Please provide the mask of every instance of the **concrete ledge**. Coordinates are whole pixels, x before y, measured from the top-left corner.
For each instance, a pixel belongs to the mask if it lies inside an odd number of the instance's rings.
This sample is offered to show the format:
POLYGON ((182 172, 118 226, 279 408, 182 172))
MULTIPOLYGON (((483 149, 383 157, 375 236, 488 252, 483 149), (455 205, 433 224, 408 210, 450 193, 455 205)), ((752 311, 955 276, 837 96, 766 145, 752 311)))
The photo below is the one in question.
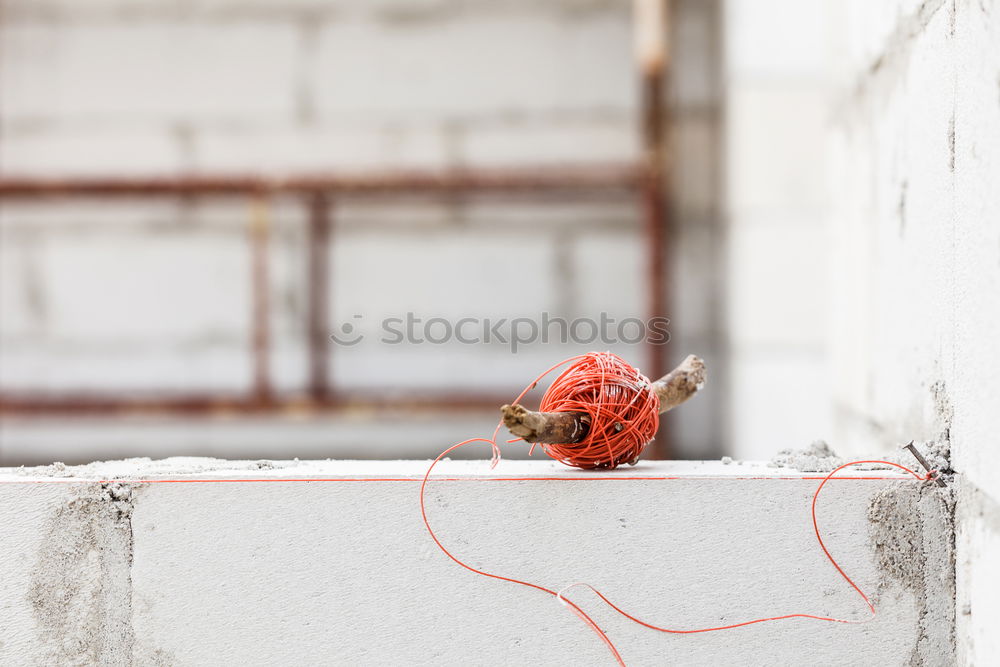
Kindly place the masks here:
MULTIPOLYGON (((585 625, 548 595, 472 574, 451 562, 433 545, 420 520, 418 492, 425 461, 228 462, 208 459, 110 461, 79 468, 0 469, 0 570, 5 574, 0 600, 0 664, 425 664, 615 664, 606 648, 585 625)), ((442 542, 471 565, 557 589, 578 581, 591 583, 628 611, 659 625, 692 628, 797 612, 863 619, 868 610, 824 557, 814 538, 808 507, 821 475, 747 464, 665 462, 600 473, 573 470, 548 462, 504 462, 493 472, 484 462, 442 462, 427 489, 428 514, 442 542)), ((915 657, 933 665, 951 661, 954 600, 943 562, 950 562, 950 495, 887 471, 857 471, 826 485, 817 510, 827 546, 861 588, 874 596, 879 615, 867 625, 844 625, 797 619, 717 633, 675 636, 652 632, 615 615, 588 592, 571 594, 611 636, 628 664, 905 665, 915 657), (912 560, 903 545, 914 541, 919 557, 912 560)))

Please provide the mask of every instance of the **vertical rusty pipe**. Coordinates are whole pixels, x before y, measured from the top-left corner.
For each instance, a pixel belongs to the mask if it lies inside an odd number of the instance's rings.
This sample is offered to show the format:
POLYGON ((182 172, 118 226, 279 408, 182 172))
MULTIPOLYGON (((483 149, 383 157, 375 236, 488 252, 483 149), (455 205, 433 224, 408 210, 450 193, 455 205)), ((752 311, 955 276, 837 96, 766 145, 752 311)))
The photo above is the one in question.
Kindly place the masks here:
MULTIPOLYGON (((647 150, 643 188, 643 210, 647 243, 647 270, 648 274, 647 317, 668 317, 668 269, 667 247, 669 220, 664 164, 661 156, 664 150, 664 123, 661 111, 662 105, 658 101, 662 91, 662 81, 658 78, 644 77, 643 90, 645 112, 644 133, 647 150)), ((667 372, 665 345, 651 343, 649 351, 649 377, 660 377, 667 372)))
POLYGON ((309 394, 318 401, 325 398, 329 388, 328 371, 329 352, 328 317, 329 244, 331 228, 330 213, 331 206, 327 195, 321 193, 313 196, 309 200, 308 257, 308 298, 307 325, 309 360, 309 394))
POLYGON ((262 404, 270 402, 272 395, 272 389, 270 373, 270 315, 269 280, 269 250, 270 224, 269 203, 262 194, 251 202, 249 234, 250 235, 251 255, 252 331, 251 356, 253 372, 253 385, 252 392, 256 400, 262 404))
MULTIPOLYGON (((647 244, 647 271, 648 285, 646 313, 649 318, 667 317, 669 313, 669 299, 668 288, 669 272, 667 246, 671 222, 667 189, 667 124, 664 94, 668 57, 666 39, 669 24, 667 0, 635 0, 634 7, 636 52, 640 76, 643 184, 643 211, 647 244)), ((661 377, 667 370, 665 345, 649 341, 648 377, 661 377)), ((670 432, 664 423, 658 436, 648 449, 650 458, 668 458, 671 453, 670 432)))

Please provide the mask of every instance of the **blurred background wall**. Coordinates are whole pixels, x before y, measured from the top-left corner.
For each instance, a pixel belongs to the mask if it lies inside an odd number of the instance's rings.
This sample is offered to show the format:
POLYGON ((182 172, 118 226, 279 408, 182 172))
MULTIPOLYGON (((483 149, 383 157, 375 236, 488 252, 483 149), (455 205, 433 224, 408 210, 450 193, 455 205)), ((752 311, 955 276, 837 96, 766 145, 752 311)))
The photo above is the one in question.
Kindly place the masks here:
MULTIPOLYGON (((642 156, 640 95, 632 3, 596 0, 495 3, 475 0, 255 1, 6 0, 0 26, 0 175, 59 177, 336 173, 629 163, 642 156)), ((824 1, 708 2, 676 0, 670 10, 666 91, 671 210, 668 365, 696 352, 708 362, 710 388, 666 419, 676 458, 768 457, 776 450, 832 435, 828 347, 828 195, 825 154, 829 131, 830 10, 824 1)), ((295 397, 307 388, 308 205, 299 198, 277 197, 263 204, 246 199, 0 201, 0 390, 8 392, 241 392, 253 382, 250 231, 256 214, 269 219, 270 364, 275 391, 295 397)), ((513 354, 506 344, 384 345, 373 341, 381 318, 406 314, 449 318, 644 317, 647 290, 641 204, 635 197, 567 197, 550 201, 453 195, 386 200, 339 198, 331 202, 329 331, 349 323, 368 337, 357 346, 332 349, 328 372, 337 391, 486 391, 510 398, 551 362, 599 345, 529 344, 513 354)), ((236 457, 424 457, 492 427, 493 410, 434 412, 355 408, 320 414, 189 416, 2 416, 0 458, 5 463, 184 454, 236 457)), ((642 343, 609 346, 641 367, 649 358, 642 343)))

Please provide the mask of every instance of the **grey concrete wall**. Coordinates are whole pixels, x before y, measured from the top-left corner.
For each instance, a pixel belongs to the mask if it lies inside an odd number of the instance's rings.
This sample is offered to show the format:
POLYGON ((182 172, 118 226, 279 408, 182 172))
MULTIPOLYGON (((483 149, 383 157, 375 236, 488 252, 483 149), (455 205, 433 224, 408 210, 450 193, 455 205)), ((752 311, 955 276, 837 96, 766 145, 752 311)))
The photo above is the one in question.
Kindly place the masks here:
POLYGON ((838 446, 850 452, 886 450, 913 437, 950 449, 952 466, 960 474, 957 530, 958 626, 959 664, 994 663, 1000 647, 995 629, 1000 622, 1000 607, 993 592, 999 588, 995 565, 1000 559, 1000 474, 995 462, 1000 449, 1000 349, 1000 89, 1000 4, 962 1, 835 3, 844 56, 838 70, 833 173, 836 196, 833 223, 837 251, 833 265, 836 305, 833 327, 838 446))

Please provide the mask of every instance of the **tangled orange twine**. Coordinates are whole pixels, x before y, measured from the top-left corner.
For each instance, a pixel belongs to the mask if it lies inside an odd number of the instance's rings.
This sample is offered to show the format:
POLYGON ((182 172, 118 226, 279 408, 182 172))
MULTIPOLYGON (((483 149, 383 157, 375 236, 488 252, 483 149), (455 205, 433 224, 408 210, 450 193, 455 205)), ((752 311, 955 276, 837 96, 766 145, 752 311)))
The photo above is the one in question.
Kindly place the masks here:
POLYGON ((567 465, 586 469, 601 468, 612 469, 623 463, 634 462, 654 436, 659 424, 659 399, 652 390, 650 381, 634 367, 620 357, 610 352, 591 352, 577 357, 555 380, 543 396, 540 408, 541 412, 569 412, 585 414, 584 421, 590 424, 586 435, 580 442, 558 444, 538 443, 549 456, 567 465))

